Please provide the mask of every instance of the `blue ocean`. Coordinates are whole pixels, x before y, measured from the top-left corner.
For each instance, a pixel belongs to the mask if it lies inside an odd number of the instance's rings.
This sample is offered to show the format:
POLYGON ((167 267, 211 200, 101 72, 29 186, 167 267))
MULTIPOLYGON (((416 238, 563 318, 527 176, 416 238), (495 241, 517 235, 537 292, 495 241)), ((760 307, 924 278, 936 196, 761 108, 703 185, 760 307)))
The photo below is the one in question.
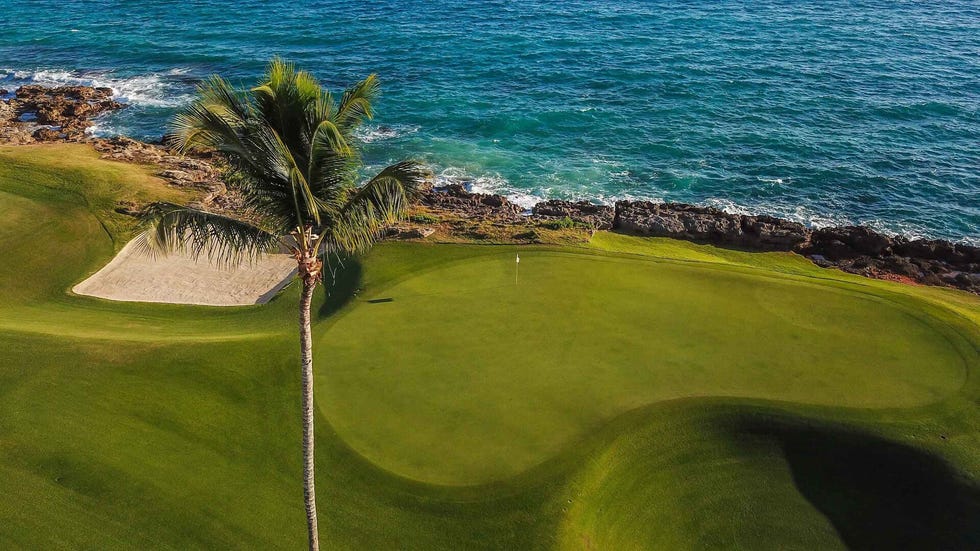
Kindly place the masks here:
POLYGON ((159 139, 173 113, 191 98, 197 81, 215 72, 247 85, 259 77, 267 60, 278 54, 315 73, 325 85, 336 90, 373 72, 381 77, 384 92, 376 119, 361 133, 372 166, 410 157, 428 161, 443 181, 463 181, 477 190, 503 193, 526 207, 544 198, 643 199, 692 202, 737 212, 774 214, 814 225, 861 223, 892 233, 980 243, 980 4, 977 0, 805 2, 796 0, 581 1, 533 0, 518 1, 407 0, 231 3, 203 0, 105 1, 5 1, 0 16, 0 89, 28 83, 110 85, 131 107, 100 121, 95 133, 159 139))

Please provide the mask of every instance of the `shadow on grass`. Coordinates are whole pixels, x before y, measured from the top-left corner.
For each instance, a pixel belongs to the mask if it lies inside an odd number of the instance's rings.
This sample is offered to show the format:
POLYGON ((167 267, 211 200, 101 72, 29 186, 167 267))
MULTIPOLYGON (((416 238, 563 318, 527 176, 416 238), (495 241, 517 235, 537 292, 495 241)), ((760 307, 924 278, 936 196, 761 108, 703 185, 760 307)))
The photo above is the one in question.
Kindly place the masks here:
POLYGON ((752 435, 775 439, 783 450, 796 485, 803 496, 829 519, 847 546, 854 550, 909 549, 980 549, 980 489, 961 476, 943 460, 920 450, 872 435, 833 427, 794 426, 782 423, 768 424, 757 420, 745 429, 752 435))
POLYGON ((356 258, 347 258, 343 260, 343 266, 338 268, 333 276, 330 272, 325 273, 323 285, 325 299, 321 302, 317 312, 319 318, 324 319, 340 310, 354 298, 361 282, 363 269, 360 260, 356 258))

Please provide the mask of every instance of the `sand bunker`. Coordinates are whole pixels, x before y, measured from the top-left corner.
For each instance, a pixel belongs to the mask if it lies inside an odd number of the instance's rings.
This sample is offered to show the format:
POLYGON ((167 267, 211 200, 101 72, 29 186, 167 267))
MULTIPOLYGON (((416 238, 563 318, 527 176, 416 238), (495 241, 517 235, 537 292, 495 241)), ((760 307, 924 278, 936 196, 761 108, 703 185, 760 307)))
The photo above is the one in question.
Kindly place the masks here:
POLYGON ((234 268, 223 268, 210 264, 206 258, 195 260, 188 254, 174 253, 164 257, 154 258, 144 254, 131 241, 102 269, 73 288, 74 293, 121 301, 128 301, 227 306, 265 303, 292 280, 297 262, 290 256, 283 254, 268 255, 251 264, 246 263, 234 268))

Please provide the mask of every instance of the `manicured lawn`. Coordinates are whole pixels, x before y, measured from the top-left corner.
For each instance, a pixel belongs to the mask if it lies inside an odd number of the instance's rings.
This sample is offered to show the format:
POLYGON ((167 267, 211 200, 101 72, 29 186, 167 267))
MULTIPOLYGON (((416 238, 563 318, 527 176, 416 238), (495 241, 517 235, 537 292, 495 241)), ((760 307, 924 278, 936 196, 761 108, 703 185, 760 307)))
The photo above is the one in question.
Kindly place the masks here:
POLYGON ((697 396, 753 397, 807 404, 872 408, 908 407, 933 403, 960 390, 968 368, 957 346, 968 347, 957 334, 916 309, 852 288, 717 266, 580 252, 526 250, 522 256, 520 280, 515 286, 515 257, 511 248, 387 245, 380 247, 364 266, 368 280, 355 305, 333 321, 317 342, 323 369, 317 389, 321 410, 344 439, 374 463, 407 477, 445 484, 477 484, 517 474, 555 454, 620 413, 654 402, 697 396), (369 281, 376 263, 398 264, 403 257, 422 254, 444 258, 444 264, 387 286, 369 281))
MULTIPOLYGON (((980 299, 963 293, 873 281, 820 269, 792 255, 744 253, 682 243, 601 233, 587 246, 562 248, 386 243, 339 275, 317 323, 318 479, 322 539, 327 549, 925 548, 980 548, 980 382, 980 299), (521 251, 520 280, 514 284, 515 251, 521 251)), ((298 353, 295 332, 296 289, 289 288, 269 305, 228 309, 116 303, 71 295, 66 290, 107 261, 131 234, 132 221, 112 210, 120 199, 176 196, 159 181, 133 167, 100 161, 84 146, 0 149, 0 496, 0 548, 299 548, 305 541, 301 491, 298 353)))

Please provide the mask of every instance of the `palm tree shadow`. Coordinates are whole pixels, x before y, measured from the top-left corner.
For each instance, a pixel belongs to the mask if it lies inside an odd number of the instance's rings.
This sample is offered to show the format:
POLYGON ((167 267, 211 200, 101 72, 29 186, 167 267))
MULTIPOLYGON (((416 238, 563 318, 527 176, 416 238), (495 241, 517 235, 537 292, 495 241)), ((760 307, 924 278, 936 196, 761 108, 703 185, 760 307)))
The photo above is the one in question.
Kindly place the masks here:
POLYGON ((795 484, 803 496, 828 518, 848 547, 855 550, 910 549, 980 549, 980 487, 960 475, 945 461, 921 450, 875 436, 841 428, 804 426, 756 420, 744 428, 753 435, 774 438, 781 447, 789 464, 795 484))
POLYGON ((322 319, 328 317, 341 309, 354 298, 361 283, 363 271, 362 264, 359 259, 351 257, 343 259, 343 266, 338 268, 334 274, 325 273, 323 284, 324 294, 317 312, 318 317, 322 319))

